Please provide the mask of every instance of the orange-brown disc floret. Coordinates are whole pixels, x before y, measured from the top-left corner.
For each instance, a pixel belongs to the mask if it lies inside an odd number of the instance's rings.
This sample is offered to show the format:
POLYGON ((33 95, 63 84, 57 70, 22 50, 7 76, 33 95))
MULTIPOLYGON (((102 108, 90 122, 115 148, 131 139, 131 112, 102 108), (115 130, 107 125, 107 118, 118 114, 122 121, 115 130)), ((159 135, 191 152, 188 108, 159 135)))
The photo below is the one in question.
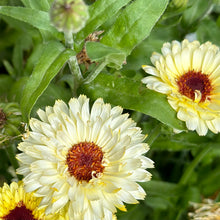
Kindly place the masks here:
POLYGON ((68 166, 68 170, 70 174, 71 175, 75 177, 78 181, 85 181, 89 182, 89 180, 93 177, 97 177, 97 174, 102 173, 103 173, 104 169, 104 167, 102 163, 103 159, 103 153, 100 147, 95 144, 96 143, 90 142, 82 142, 71 146, 73 147, 69 149, 67 156, 66 162, 68 166))
POLYGON ((181 76, 177 81, 178 87, 179 87, 179 91, 181 94, 186 96, 194 101, 195 99, 195 90, 200 91, 201 95, 201 99, 200 102, 204 102, 206 99, 210 100, 209 96, 210 96, 213 89, 210 81, 208 75, 201 73, 202 72, 189 71, 181 76))

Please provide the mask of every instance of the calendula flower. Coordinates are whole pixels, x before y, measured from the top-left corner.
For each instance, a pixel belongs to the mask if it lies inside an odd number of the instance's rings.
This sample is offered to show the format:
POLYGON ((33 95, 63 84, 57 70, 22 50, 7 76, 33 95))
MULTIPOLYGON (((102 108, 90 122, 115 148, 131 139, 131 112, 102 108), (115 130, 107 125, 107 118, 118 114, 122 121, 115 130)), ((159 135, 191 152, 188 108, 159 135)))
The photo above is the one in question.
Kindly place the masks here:
POLYGON ((193 220, 220 220, 220 204, 219 202, 217 203, 210 199, 207 199, 202 202, 204 203, 192 203, 193 209, 194 207, 194 212, 190 212, 189 215, 190 219, 193 220))
POLYGON ((219 96, 220 86, 219 82, 220 78, 220 53, 218 47, 209 42, 201 44, 197 41, 190 42, 187 40, 183 40, 182 42, 174 41, 171 43, 165 43, 162 48, 162 54, 157 53, 153 53, 151 60, 155 67, 144 65, 142 66, 144 70, 152 76, 148 76, 142 79, 142 82, 145 83, 148 88, 167 95, 168 101, 172 108, 176 110, 178 119, 186 122, 186 125, 189 130, 196 130, 199 135, 206 135, 208 129, 215 133, 220 132, 220 94, 219 96))
POLYGON ((126 212, 125 203, 133 204, 138 203, 137 199, 144 199, 145 192, 137 182, 143 182, 148 181, 151 177, 150 173, 144 169, 153 167, 153 161, 142 155, 148 151, 148 145, 142 141, 146 138, 141 132, 132 119, 128 119, 128 114, 122 114, 123 109, 120 107, 111 108, 110 104, 104 104, 102 99, 97 99, 90 110, 89 105, 89 99, 82 94, 78 99, 74 98, 71 99, 68 106, 61 100, 56 101, 54 107, 46 107, 45 111, 39 109, 38 114, 42 121, 32 118, 30 121, 30 126, 32 130, 25 137, 18 147, 23 153, 16 155, 21 164, 17 172, 24 175, 25 189, 30 192, 36 190, 36 195, 42 197, 41 206, 46 207, 46 213, 53 213, 65 208, 68 213, 67 218, 75 220, 83 220, 91 219, 95 220, 104 219, 112 219, 117 208, 126 212))
POLYGON ((28 193, 24 190, 23 183, 21 180, 20 182, 16 183, 17 182, 13 182, 9 185, 5 183, 4 183, 3 187, 0 188, 0 219, 5 220, 14 220, 18 219, 27 220, 42 220, 59 219, 58 216, 53 216, 51 215, 46 217, 45 214, 45 209, 39 209, 38 206, 40 204, 41 198, 35 197, 32 193, 28 193))

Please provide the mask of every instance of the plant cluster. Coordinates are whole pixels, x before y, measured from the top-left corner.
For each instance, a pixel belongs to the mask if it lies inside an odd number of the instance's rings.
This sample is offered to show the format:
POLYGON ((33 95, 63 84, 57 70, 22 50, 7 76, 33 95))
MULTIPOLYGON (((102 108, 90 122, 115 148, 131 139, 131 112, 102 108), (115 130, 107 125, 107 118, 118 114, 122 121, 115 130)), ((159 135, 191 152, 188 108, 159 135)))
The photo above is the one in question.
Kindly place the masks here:
POLYGON ((220 167, 220 54, 219 50, 220 20, 220 2, 216 0, 55 0, 1 0, 0 5, 0 26, 1 30, 0 45, 0 190, 0 218, 9 220, 14 218, 43 219, 70 219, 78 220, 87 219, 152 220, 219 219, 220 167))

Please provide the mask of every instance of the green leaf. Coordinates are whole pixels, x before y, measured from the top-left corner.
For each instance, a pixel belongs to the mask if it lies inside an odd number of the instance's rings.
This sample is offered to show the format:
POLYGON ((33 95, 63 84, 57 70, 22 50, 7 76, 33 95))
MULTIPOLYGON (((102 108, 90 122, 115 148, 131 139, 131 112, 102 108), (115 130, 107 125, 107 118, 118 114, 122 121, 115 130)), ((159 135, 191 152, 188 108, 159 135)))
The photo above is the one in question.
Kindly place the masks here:
POLYGON ((27 82, 28 82, 29 78, 27 77, 22 77, 20 78, 11 86, 9 94, 9 100, 14 101, 20 103, 22 95, 22 93, 27 82))
POLYGON ((196 35, 199 41, 203 43, 207 41, 209 41, 213 43, 214 44, 219 45, 219 39, 220 31, 219 27, 216 23, 216 22, 210 19, 204 19, 201 23, 200 21, 198 28, 196 32, 196 35), (213 31, 210 31, 211 30, 213 31))
POLYGON ((0 98, 2 98, 2 96, 7 94, 13 83, 13 79, 8 75, 4 74, 0 74, 0 86, 1 84, 0 89, 0 98))
POLYGON ((89 34, 93 32, 105 22, 111 18, 113 16, 124 6, 128 4, 131 0, 97 0, 96 2, 89 7, 89 11, 90 17, 86 24, 86 25, 76 36, 76 41, 79 43, 81 43, 89 34))
POLYGON ((131 204, 132 205, 126 204, 127 212, 123 212, 119 210, 120 211, 116 213, 117 215, 117 219, 120 220, 135 220, 133 219, 141 220, 145 220, 146 218, 147 213, 146 211, 146 207, 142 204, 137 205, 131 204), (132 208, 129 207, 131 206, 132 208), (142 210, 144 209, 145 211, 142 210))
POLYGON ((55 27, 54 28, 50 22, 50 18, 48 13, 43 11, 41 11, 34 9, 21 7, 5 6, 1 6, 0 9, 0 14, 12 17, 13 18, 27 23, 31 25, 36 28, 48 31, 52 33, 57 36, 59 36, 61 33, 58 32, 55 27))
POLYGON ((30 1, 28 0, 21 0, 21 1, 25 7, 30 7, 30 1))
POLYGON ((121 51, 117 49, 112 48, 98 42, 87 42, 86 45, 86 50, 87 54, 92 61, 99 62, 101 61, 106 63, 107 65, 108 66, 116 69, 120 69, 122 65, 123 62, 126 58, 125 54, 121 51))
POLYGON ((74 55, 74 53, 72 50, 68 49, 65 50, 65 47, 60 43, 52 41, 47 44, 38 62, 33 71, 33 72, 24 89, 23 94, 21 101, 21 108, 23 117, 26 122, 28 121, 30 114, 32 108, 35 103, 39 97, 48 86, 52 79, 53 79, 70 57, 74 55))
POLYGON ((175 111, 171 107, 168 103, 166 96, 148 89, 139 81, 136 81, 132 79, 124 78, 120 75, 109 75, 100 73, 92 83, 83 85, 80 87, 79 92, 83 93, 88 94, 88 96, 94 99, 101 97, 107 102, 109 102, 114 105, 119 105, 126 109, 129 109, 141 112, 147 115, 149 115, 168 125, 172 127, 180 130, 184 130, 185 126, 183 122, 177 119, 175 111))
POLYGON ((172 205, 172 204, 169 200, 169 199, 163 197, 163 194, 162 197, 158 196, 149 196, 149 194, 146 200, 145 199, 145 204, 153 208, 153 209, 166 210, 169 208, 173 208, 172 205))
POLYGON ((26 62, 26 63, 23 75, 30 75, 33 70, 34 67, 41 55, 44 48, 44 44, 35 44, 35 47, 34 47, 32 52, 30 56, 28 58, 26 62))
POLYGON ((159 0, 155 1, 149 0, 136 0, 126 7, 118 17, 115 23, 105 36, 101 39, 101 43, 105 44, 111 47, 119 49, 125 52, 127 55, 130 54, 134 47, 146 38, 150 33, 155 24, 163 13, 169 1, 167 0, 159 0))
POLYGON ((186 149, 198 149, 198 147, 203 145, 207 146, 209 144, 210 140, 207 136, 199 136, 196 132, 188 131, 187 133, 183 132, 178 134, 173 135, 162 135, 159 137, 157 139, 152 145, 151 148, 154 149, 164 150, 175 151, 180 151, 186 149))
POLYGON ((50 7, 50 5, 47 0, 37 0, 39 1, 33 0, 29 0, 30 4, 30 6, 31 8, 40 10, 45 11, 49 11, 50 7))
POLYGON ((151 181, 143 183, 139 183, 150 196, 156 196, 165 198, 166 197, 178 197, 182 195, 184 188, 183 186, 173 183, 166 182, 162 181, 155 180, 151 180, 151 181))
POLYGON ((7 60, 3 60, 3 64, 5 68, 11 77, 14 78, 16 77, 16 72, 14 68, 7 60))
POLYGON ((30 36, 25 33, 21 35, 20 35, 17 39, 16 43, 13 48, 12 61, 14 69, 15 68, 17 75, 21 75, 23 72, 23 68, 24 58, 23 54, 24 50, 27 50, 31 48, 32 44, 32 40, 30 36))

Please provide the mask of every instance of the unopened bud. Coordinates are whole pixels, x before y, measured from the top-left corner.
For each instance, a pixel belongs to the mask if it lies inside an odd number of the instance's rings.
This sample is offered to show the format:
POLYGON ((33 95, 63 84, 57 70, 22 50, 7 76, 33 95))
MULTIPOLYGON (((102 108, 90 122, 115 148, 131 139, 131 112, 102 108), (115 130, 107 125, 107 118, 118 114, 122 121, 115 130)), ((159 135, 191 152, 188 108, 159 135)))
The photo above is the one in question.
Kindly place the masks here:
POLYGON ((6 120, 6 115, 3 110, 3 109, 0 108, 0 128, 1 130, 4 126, 4 123, 5 125, 7 118, 6 120))
POLYGON ((83 0, 55 0, 52 5, 50 13, 51 20, 54 25, 59 31, 66 32, 76 33, 82 29, 85 25, 88 18, 89 18, 88 7, 84 2, 83 0))
POLYGON ((20 134, 21 120, 22 120, 21 115, 21 114, 18 103, 14 103, 0 103, 0 144, 6 141, 11 139, 20 134))

